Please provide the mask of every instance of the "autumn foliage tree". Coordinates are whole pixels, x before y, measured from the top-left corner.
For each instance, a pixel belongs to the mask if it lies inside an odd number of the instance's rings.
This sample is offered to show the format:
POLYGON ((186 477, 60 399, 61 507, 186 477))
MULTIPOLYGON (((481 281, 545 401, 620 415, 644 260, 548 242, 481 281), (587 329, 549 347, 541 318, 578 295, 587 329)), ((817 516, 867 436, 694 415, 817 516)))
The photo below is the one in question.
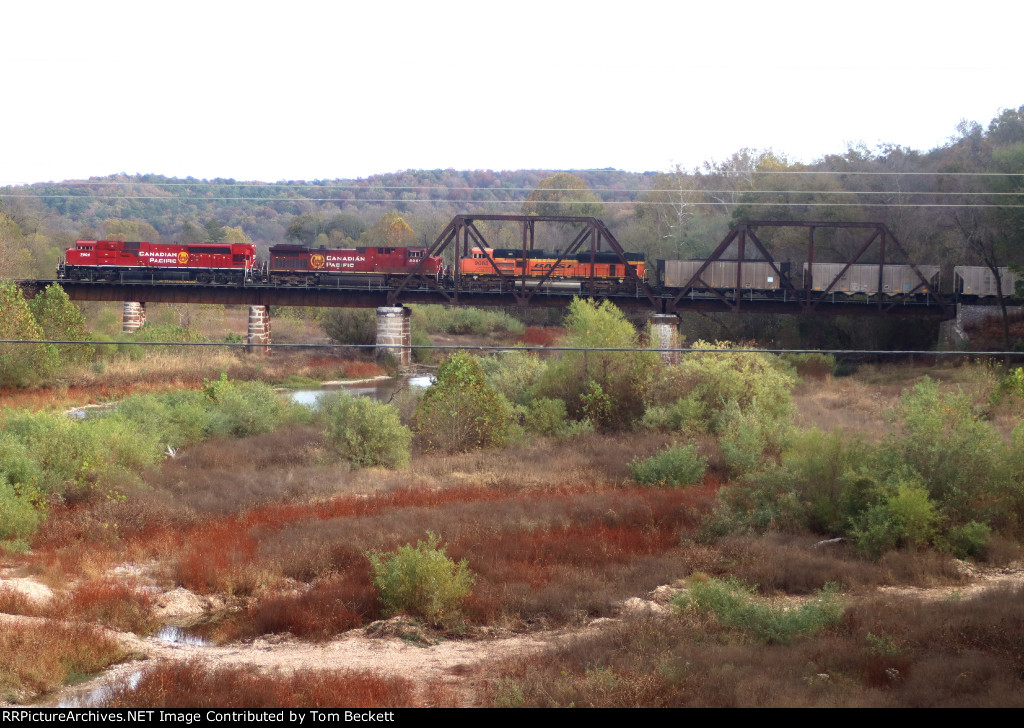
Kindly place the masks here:
POLYGON ((370 228, 361 236, 360 241, 364 244, 379 247, 405 247, 415 243, 415 233, 409 225, 397 212, 392 211, 384 214, 376 224, 370 228))
MULTIPOLYGON (((71 341, 86 341, 89 337, 84 315, 78 307, 72 303, 67 294, 59 285, 52 284, 29 303, 29 308, 45 339, 71 341)), ((95 350, 91 344, 70 344, 68 345, 56 345, 61 364, 89 362, 92 358, 95 350)))
POLYGON ((507 440, 514 414, 509 402, 487 383, 484 372, 476 358, 464 352, 457 352, 439 367, 435 383, 428 389, 418 407, 416 415, 416 426, 420 437, 428 449, 446 452, 463 452, 481 448, 500 446, 507 440))
MULTIPOLYGON (((24 344, 8 343, 0 345, 0 386, 10 386, 21 387, 29 385, 50 374, 57 368, 58 356, 56 349, 42 344, 24 344)), ((12 281, 0 282, 0 339, 38 341, 43 339, 43 331, 35 319, 21 291, 12 281)))
POLYGON ((604 204, 582 179, 569 173, 560 173, 541 181, 528 197, 522 208, 522 214, 544 216, 601 216, 604 211, 604 204))

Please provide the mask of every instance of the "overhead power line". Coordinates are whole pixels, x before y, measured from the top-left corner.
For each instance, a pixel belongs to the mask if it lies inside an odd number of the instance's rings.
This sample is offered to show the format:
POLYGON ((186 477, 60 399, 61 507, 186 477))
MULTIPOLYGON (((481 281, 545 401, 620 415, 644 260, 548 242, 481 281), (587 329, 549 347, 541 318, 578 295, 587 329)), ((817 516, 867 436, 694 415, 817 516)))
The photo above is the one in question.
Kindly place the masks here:
MULTIPOLYGON (((620 347, 555 347, 520 345, 512 347, 504 346, 452 345, 397 345, 389 344, 384 348, 393 349, 453 350, 470 351, 507 352, 528 351, 650 353, 714 354, 718 355, 739 354, 803 354, 933 356, 1024 356, 1024 352, 1014 351, 940 351, 924 350, 812 349, 758 349, 674 348, 665 349, 620 347)), ((374 349, 380 347, 376 344, 259 344, 216 342, 163 342, 119 341, 112 344, 134 346, 213 347, 235 348, 258 347, 308 349, 374 349)), ((0 339, 0 344, 59 344, 64 345, 87 344, 97 346, 112 343, 86 340, 48 340, 0 339)))
MULTIPOLYGON (((295 198, 265 197, 202 197, 127 195, 64 195, 0 194, 0 198, 91 200, 154 200, 184 202, 256 201, 266 203, 328 202, 332 203, 417 204, 462 203, 466 205, 522 205, 523 200, 467 200, 459 198, 420 198, 414 199, 374 198, 302 197, 295 198)), ((701 202, 692 202, 641 200, 602 200, 601 205, 668 206, 677 207, 681 204, 691 205, 767 207, 854 207, 921 208, 992 208, 1015 209, 1024 208, 1024 204, 982 203, 938 203, 840 202, 784 201, 763 202, 710 200, 701 202)), ((541 201, 545 204, 574 205, 593 205, 595 201, 559 201, 541 201)), ((838 191, 825 191, 817 193, 801 191, 798 194, 819 194, 823 195, 842 194, 838 191)), ((762 191, 761 194, 781 194, 777 191, 762 191)), ((747 190, 739 192, 727 191, 731 194, 747 194, 747 190)), ((1024 196, 1024 192, 1007 194, 1024 196)), ((896 191, 883 194, 901 195, 896 191)))

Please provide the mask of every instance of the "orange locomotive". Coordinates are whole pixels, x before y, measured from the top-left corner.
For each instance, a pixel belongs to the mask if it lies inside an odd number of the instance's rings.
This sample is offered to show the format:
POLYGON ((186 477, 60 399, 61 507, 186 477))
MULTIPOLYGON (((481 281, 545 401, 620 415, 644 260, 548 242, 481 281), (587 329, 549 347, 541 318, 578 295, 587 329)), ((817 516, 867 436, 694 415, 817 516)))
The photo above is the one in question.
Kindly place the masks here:
POLYGON ((625 253, 626 264, 612 251, 585 251, 566 255, 559 260, 560 254, 542 250, 534 250, 478 248, 459 260, 459 268, 462 278, 469 281, 471 287, 490 287, 506 278, 510 283, 522 281, 525 273, 528 285, 536 285, 547 276, 546 280, 554 282, 554 288, 560 283, 577 286, 583 282, 593 280, 606 290, 615 290, 635 284, 629 268, 638 279, 643 280, 645 273, 645 262, 642 254, 625 253))

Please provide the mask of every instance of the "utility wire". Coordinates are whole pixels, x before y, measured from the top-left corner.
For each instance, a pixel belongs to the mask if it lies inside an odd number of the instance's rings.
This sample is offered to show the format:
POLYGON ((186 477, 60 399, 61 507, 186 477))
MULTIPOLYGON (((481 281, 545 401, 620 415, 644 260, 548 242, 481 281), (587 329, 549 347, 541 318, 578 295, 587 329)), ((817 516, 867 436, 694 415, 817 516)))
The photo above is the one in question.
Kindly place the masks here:
MULTIPOLYGON (((226 201, 258 201, 266 203, 305 202, 434 204, 460 202, 466 205, 521 205, 523 201, 511 200, 460 200, 444 198, 432 199, 403 199, 385 198, 379 199, 310 197, 290 198, 240 197, 190 197, 90 195, 12 195, 0 194, 2 198, 62 199, 161 200, 177 202, 226 201)), ((704 202, 685 203, 692 205, 765 207, 850 207, 863 208, 867 207, 902 208, 969 208, 1024 209, 1024 204, 982 203, 900 203, 877 202, 871 203, 813 202, 741 202, 708 201, 704 202)), ((629 200, 625 201, 605 200, 600 204, 611 205, 655 206, 679 206, 679 202, 663 201, 629 200)), ((593 205, 595 201, 556 201, 560 205, 593 205)), ((836 194, 830 191, 819 194, 836 194)))
POLYGON ((390 345, 382 346, 375 344, 259 344, 216 342, 153 342, 131 341, 103 342, 84 340, 38 340, 11 339, 0 340, 0 344, 57 344, 66 345, 87 344, 97 346, 107 345, 199 347, 249 348, 261 347, 307 349, 377 349, 444 350, 504 352, 527 351, 574 352, 615 352, 703 354, 808 354, 904 356, 1024 356, 1024 352, 902 350, 788 349, 765 349, 671 348, 665 349, 621 347, 480 346, 476 345, 390 345))

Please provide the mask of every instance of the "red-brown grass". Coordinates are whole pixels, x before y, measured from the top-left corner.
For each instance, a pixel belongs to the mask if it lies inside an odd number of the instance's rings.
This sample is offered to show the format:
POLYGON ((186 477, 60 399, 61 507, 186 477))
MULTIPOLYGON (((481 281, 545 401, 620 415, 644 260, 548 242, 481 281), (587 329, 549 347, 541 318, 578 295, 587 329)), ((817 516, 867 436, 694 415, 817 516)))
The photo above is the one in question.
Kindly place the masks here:
POLYGON ((24 699, 52 690, 70 680, 97 673, 107 666, 125 659, 129 656, 116 640, 91 627, 83 625, 65 624, 33 620, 29 622, 5 622, 0 630, 0 699, 24 699))
POLYGON ((134 687, 124 684, 117 687, 110 698, 98 707, 109 708, 204 709, 209 708, 259 709, 264 708, 296 708, 319 709, 341 707, 363 709, 417 707, 454 707, 455 701, 451 693, 443 689, 428 690, 425 695, 417 695, 412 680, 368 671, 330 671, 304 670, 289 674, 262 674, 253 666, 210 668, 197 661, 185 662, 163 662, 145 671, 134 687))
POLYGON ((158 624, 154 611, 154 599, 150 594, 125 581, 109 577, 82 583, 68 594, 54 599, 46 610, 47 616, 59 619, 95 622, 119 631, 129 631, 144 635, 154 631, 158 624))
POLYGON ((817 538, 777 534, 760 537, 730 536, 717 542, 715 564, 710 566, 709 574, 730 574, 749 584, 756 585, 765 594, 807 594, 822 588, 831 581, 844 589, 891 584, 909 584, 921 586, 940 584, 960 584, 965 578, 957 569, 952 557, 932 552, 892 552, 879 562, 868 560, 848 543, 831 544, 816 548, 817 538))
POLYGON ((239 636, 256 636, 269 633, 289 633, 304 639, 325 639, 379 617, 379 610, 373 589, 367 587, 373 581, 365 558, 359 573, 341 575, 315 583, 308 590, 266 594, 231 621, 239 636))
POLYGON ((40 612, 39 606, 25 594, 7 585, 5 585, 0 588, 0 613, 4 614, 21 615, 38 615, 40 612))
POLYGON ((521 343, 530 346, 540 346, 549 347, 554 345, 565 335, 566 331, 564 328, 552 327, 527 327, 524 332, 516 338, 516 343, 521 343))
POLYGON ((972 600, 931 602, 881 597, 852 602, 840 626, 787 645, 763 645, 713 620, 684 611, 666 619, 626 619, 618 625, 571 640, 550 651, 528 657, 510 659, 495 670, 492 679, 482 688, 477 700, 486 705, 622 707, 1024 707, 1019 678, 1024 661, 1024 612, 1019 608, 1024 589, 991 592, 972 600))

